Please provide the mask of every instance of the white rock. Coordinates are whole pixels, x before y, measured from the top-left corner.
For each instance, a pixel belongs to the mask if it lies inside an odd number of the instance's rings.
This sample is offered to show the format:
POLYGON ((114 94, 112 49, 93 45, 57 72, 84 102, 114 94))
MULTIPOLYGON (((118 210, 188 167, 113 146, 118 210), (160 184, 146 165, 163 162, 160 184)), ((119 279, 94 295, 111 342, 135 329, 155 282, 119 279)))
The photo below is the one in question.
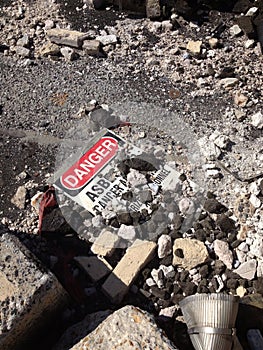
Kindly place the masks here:
POLYGON ((237 286, 236 292, 237 296, 239 296, 241 298, 245 295, 247 291, 246 290, 243 286, 239 286, 238 288, 237 286))
POLYGON ((248 49, 253 47, 255 43, 256 42, 252 39, 247 39, 249 40, 246 40, 244 44, 245 48, 247 48, 248 49))
POLYGON ((232 26, 229 30, 231 35, 233 36, 237 36, 241 34, 242 33, 242 29, 236 24, 232 26))
POLYGON ((257 261, 254 259, 252 259, 241 264, 237 269, 236 269, 232 271, 236 273, 239 275, 243 278, 245 278, 249 280, 252 280, 254 277, 256 272, 257 266, 257 261))
POLYGON ((252 194, 251 195, 249 199, 250 203, 255 207, 253 208, 259 208, 261 205, 261 201, 256 195, 252 194))
POLYGON ((260 189, 258 184, 256 183, 258 182, 254 182, 252 183, 251 183, 249 187, 249 191, 250 193, 255 195, 255 196, 259 195, 261 190, 260 189))
POLYGON ((167 266, 163 265, 160 265, 160 268, 163 272, 165 277, 168 278, 173 278, 175 275, 175 271, 173 266, 171 265, 167 266))
POLYGON ((220 79, 219 84, 226 88, 230 88, 234 86, 238 83, 239 80, 236 78, 222 78, 224 79, 220 79))
POLYGON ((64 58, 69 61, 73 61, 76 57, 76 54, 73 48, 67 47, 62 47, 60 50, 61 53, 64 58))
POLYGON ((170 20, 164 20, 166 21, 162 21, 162 29, 166 31, 171 31, 173 27, 172 22, 171 24, 170 20))
POLYGON ((104 46, 111 44, 115 44, 117 43, 117 39, 116 35, 112 34, 111 35, 107 35, 97 36, 96 39, 97 40, 104 46))
POLYGON ((130 171, 127 175, 127 180, 129 184, 133 187, 142 185, 146 185, 147 184, 147 180, 145 176, 138 171, 134 169, 130 169, 130 171))
POLYGON ((233 255, 231 251, 227 242, 216 239, 214 242, 214 249, 215 253, 219 258, 227 267, 228 269, 232 269, 233 259, 233 255))
POLYGON ((260 259, 261 258, 263 257, 263 237, 258 236, 258 237, 255 238, 251 246, 250 247, 250 253, 254 256, 260 259))
POLYGON ((148 286, 150 287, 156 285, 155 280, 154 282, 153 278, 147 278, 145 282, 147 285, 148 286))
POLYGON ((134 226, 130 226, 122 224, 119 229, 118 232, 118 236, 126 240, 133 240, 135 238, 136 234, 136 232, 134 226))
POLYGON ((238 245, 238 250, 243 251, 241 252, 247 253, 249 251, 249 247, 247 243, 245 242, 241 242, 239 246, 238 245))
POLYGON ((162 280, 163 274, 163 273, 161 269, 153 269, 151 272, 152 277, 155 283, 157 284, 158 288, 162 288, 164 287, 163 278, 162 280))
POLYGON ((249 16, 253 17, 258 11, 258 7, 251 7, 247 12, 245 15, 245 16, 249 16))
POLYGON ((251 117, 251 124, 255 127, 259 129, 263 128, 263 115, 260 111, 258 112, 251 117))
POLYGON ((178 305, 174 305, 169 307, 168 307, 160 310, 159 315, 160 316, 164 316, 170 318, 172 318, 179 309, 179 306, 178 305))
POLYGON ((207 160, 213 160, 219 157, 221 153, 221 151, 219 147, 218 147, 206 137, 204 137, 198 140, 198 142, 202 153, 203 153, 207 160))
POLYGON ((187 198, 182 198, 178 204, 180 211, 183 214, 188 214, 193 213, 194 209, 194 204, 191 199, 187 198))
POLYGON ((168 235, 161 235, 158 240, 158 256, 159 258, 163 258, 170 254, 172 250, 172 244, 171 237, 168 235))

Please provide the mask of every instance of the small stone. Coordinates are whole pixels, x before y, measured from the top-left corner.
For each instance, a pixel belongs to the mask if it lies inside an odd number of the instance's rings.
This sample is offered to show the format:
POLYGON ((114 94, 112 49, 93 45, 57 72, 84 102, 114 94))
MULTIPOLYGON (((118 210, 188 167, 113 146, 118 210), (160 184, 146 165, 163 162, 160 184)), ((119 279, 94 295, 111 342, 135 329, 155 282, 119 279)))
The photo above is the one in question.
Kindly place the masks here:
POLYGON ((234 112, 236 117, 238 121, 243 121, 245 119, 246 115, 247 114, 243 111, 238 109, 235 109, 234 112))
POLYGON ((251 16, 252 17, 256 15, 258 11, 258 7, 251 7, 247 12, 245 15, 246 16, 251 16))
POLYGON ((257 273, 257 277, 263 277, 263 262, 262 258, 258 260, 257 273))
POLYGON ((203 242, 195 239, 183 238, 179 238, 174 241, 173 252, 174 256, 173 257, 173 266, 177 265, 181 266, 186 269, 189 270, 205 262, 208 257, 207 249, 203 242), (182 250, 182 255, 180 256, 177 255, 178 250, 182 250))
POLYGON ((16 46, 15 49, 16 54, 19 56, 26 58, 30 57, 30 50, 24 47, 18 46, 16 46))
POLYGON ((192 214, 194 210, 194 204, 192 200, 188 198, 182 198, 178 204, 180 212, 183 214, 192 214))
POLYGON ((75 52, 73 48, 68 47, 64 47, 60 49, 60 51, 63 57, 68 61, 72 61, 77 58, 76 52, 75 52))
POLYGON ((192 55, 196 56, 200 55, 201 51, 202 41, 189 41, 186 48, 187 48, 187 49, 192 55))
POLYGON ((39 55, 44 57, 51 56, 56 56, 60 55, 60 47, 56 44, 49 42, 45 44, 38 50, 38 53, 39 55))
POLYGON ((136 232, 134 226, 129 226, 122 224, 119 229, 118 232, 118 236, 126 240, 133 240, 135 238, 136 234, 136 232))
POLYGON ((18 207, 20 209, 25 209, 26 199, 27 193, 27 189, 23 186, 19 186, 15 194, 11 199, 11 203, 18 207))
POLYGON ((104 35, 98 36, 96 37, 96 41, 98 41, 104 46, 112 44, 116 44, 118 40, 116 36, 117 35, 112 34, 110 35, 104 35))
POLYGON ((247 104, 248 99, 249 98, 240 92, 237 92, 234 97, 234 102, 237 106, 241 107, 245 107, 246 103, 247 104))
POLYGON ((250 203, 252 204, 254 208, 259 208, 261 205, 261 201, 256 195, 252 194, 251 195, 249 199, 250 203))
POLYGON ((147 285, 147 286, 151 287, 155 285, 156 285, 156 283, 153 278, 147 278, 145 282, 147 285))
POLYGON ((242 33, 242 29, 236 24, 232 26, 229 30, 231 35, 234 36, 238 36, 242 33))
POLYGON ((233 259, 233 255, 229 248, 229 247, 228 243, 217 239, 214 242, 214 247, 215 253, 222 262, 226 265, 228 269, 232 269, 233 259))
POLYGON ((244 296, 247 292, 247 291, 243 286, 239 286, 238 288, 237 286, 236 292, 237 296, 239 296, 241 298, 245 297, 244 296))
POLYGON ((160 265, 160 269, 163 271, 164 275, 165 278, 170 279, 168 278, 173 278, 175 275, 175 271, 173 266, 171 264, 170 266, 160 265))
POLYGON ((93 56, 95 55, 95 56, 99 55, 101 45, 99 40, 85 40, 83 41, 83 45, 82 47, 86 54, 93 56))
POLYGON ((263 115, 260 110, 259 112, 258 112, 251 117, 251 124, 255 127, 259 129, 263 128, 263 115))
POLYGON ((209 41, 209 46, 212 48, 210 49, 214 49, 218 47, 219 41, 217 38, 210 38, 209 41))
POLYGON ((233 271, 243 278, 245 278, 249 280, 252 280, 254 277, 256 272, 257 266, 257 261, 254 259, 247 261, 242 263, 238 268, 233 271))
POLYGON ((159 315, 160 316, 168 317, 169 318, 173 318, 178 311, 179 310, 179 306, 178 305, 175 305, 168 307, 160 310, 159 315))
POLYGON ((18 39, 18 40, 16 44, 18 46, 24 47, 28 47, 30 44, 30 39, 28 35, 26 34, 21 37, 23 38, 18 39))
POLYGON ((48 19, 43 23, 45 24, 44 29, 47 30, 54 28, 55 24, 53 20, 49 19, 48 19))
POLYGON ((171 237, 168 235, 161 235, 158 240, 158 256, 160 259, 165 257, 171 253, 172 249, 172 244, 171 237))
POLYGON ((255 44, 255 40, 251 39, 249 39, 245 41, 244 46, 246 49, 252 48, 255 44))
POLYGON ((173 28, 173 24, 168 20, 163 21, 161 22, 162 26, 162 29, 165 31, 171 31, 173 28))
POLYGON ((222 78, 224 79, 220 79, 219 84, 223 86, 225 88, 231 88, 237 84, 238 84, 239 81, 238 78, 222 78))
POLYGON ((131 168, 129 173, 127 175, 127 180, 131 187, 137 187, 135 186, 145 185, 147 184, 147 180, 145 176, 145 175, 136 170, 131 168))

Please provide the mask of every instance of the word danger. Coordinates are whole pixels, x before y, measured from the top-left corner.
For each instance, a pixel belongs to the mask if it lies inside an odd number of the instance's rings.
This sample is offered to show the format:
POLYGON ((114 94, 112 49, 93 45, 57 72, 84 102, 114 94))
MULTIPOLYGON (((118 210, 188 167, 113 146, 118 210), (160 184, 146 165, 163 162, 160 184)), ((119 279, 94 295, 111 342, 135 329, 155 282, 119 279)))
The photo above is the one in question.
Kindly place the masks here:
POLYGON ((61 176, 61 184, 66 188, 70 190, 76 190, 81 188, 87 184, 94 176, 97 173, 113 158, 114 158, 118 150, 118 144, 117 140, 111 137, 103 137, 91 148, 74 164, 61 176))

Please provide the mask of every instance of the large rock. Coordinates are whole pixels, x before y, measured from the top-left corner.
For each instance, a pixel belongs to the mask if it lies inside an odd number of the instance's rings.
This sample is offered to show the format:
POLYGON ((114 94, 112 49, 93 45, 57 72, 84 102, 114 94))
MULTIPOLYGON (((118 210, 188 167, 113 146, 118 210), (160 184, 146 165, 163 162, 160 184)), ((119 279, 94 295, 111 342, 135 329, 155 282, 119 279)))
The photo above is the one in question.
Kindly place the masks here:
POLYGON ((21 349, 27 349, 26 345, 33 333, 42 328, 55 316, 55 312, 63 306, 67 298, 67 294, 54 275, 42 268, 40 263, 19 241, 15 236, 5 232, 0 238, 0 264, 1 268, 0 275, 0 350, 21 349))
POLYGON ((118 350, 154 349, 171 350, 176 348, 163 334, 163 332, 159 330, 152 315, 133 306, 125 306, 108 317, 91 333, 84 338, 71 349, 74 350, 82 350, 86 349, 107 350, 111 349, 118 350))
POLYGON ((188 270, 189 270, 205 262, 209 255, 206 246, 200 241, 196 239, 183 238, 179 238, 174 241, 173 252, 173 265, 178 265, 188 270))
POLYGON ((48 38, 49 36, 50 41, 56 44, 74 47, 79 49, 82 45, 84 40, 88 38, 88 34, 82 32, 65 29, 56 28, 52 28, 54 29, 46 30, 48 38))

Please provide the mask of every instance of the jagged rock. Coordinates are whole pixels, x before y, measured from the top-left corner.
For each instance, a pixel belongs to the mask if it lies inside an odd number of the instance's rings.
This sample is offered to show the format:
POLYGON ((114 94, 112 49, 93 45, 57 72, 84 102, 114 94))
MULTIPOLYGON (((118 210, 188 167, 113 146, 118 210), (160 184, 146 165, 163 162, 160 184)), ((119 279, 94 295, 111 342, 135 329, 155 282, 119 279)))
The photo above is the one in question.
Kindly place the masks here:
POLYGON ((216 254, 221 261, 226 265, 228 269, 232 269, 233 259, 233 255, 229 248, 229 247, 228 243, 217 239, 217 240, 214 241, 214 249, 216 254))
POLYGON ((243 278, 247 278, 245 279, 252 280, 254 277, 256 272, 257 266, 257 261, 254 259, 252 259, 241 264, 238 268, 233 271, 242 277, 243 278))
POLYGON ((11 202, 11 203, 15 205, 20 209, 24 209, 25 207, 26 202, 27 190, 24 186, 19 186, 14 196, 12 197, 11 202))
POLYGON ((105 350, 109 349, 124 350, 149 349, 153 349, 172 350, 176 348, 157 327, 153 316, 147 312, 133 306, 126 306, 116 311, 112 315, 108 316, 95 330, 84 338, 70 350, 97 349, 105 350))
POLYGON ((181 266, 186 269, 189 270, 205 262, 208 257, 208 252, 206 247, 203 242, 196 239, 183 238, 179 238, 174 241, 173 252, 173 265, 177 265, 181 266))
POLYGON ((197 56, 195 55, 200 55, 201 51, 202 41, 189 41, 187 45, 187 49, 191 54, 197 56))
POLYGON ((259 129, 262 129, 263 127, 263 115, 260 110, 259 112, 258 112, 251 117, 251 124, 255 127, 259 129))
POLYGON ((104 46, 112 44, 116 44, 117 43, 117 39, 116 35, 112 35, 114 34, 111 35, 107 35, 97 36, 96 39, 98 41, 104 46))
POLYGON ((45 44, 38 50, 38 53, 39 55, 44 57, 51 56, 56 56, 60 55, 60 47, 56 44, 49 42, 45 44))
POLYGON ((19 56, 26 58, 30 57, 31 52, 30 51, 29 49, 21 46, 16 46, 15 49, 16 54, 19 56))
POLYGON ((158 240, 158 256, 159 258, 163 258, 167 256, 167 255, 171 253, 172 249, 172 244, 171 237, 168 235, 161 235, 158 240))
POLYGON ((64 58, 69 61, 73 61, 73 60, 78 57, 77 56, 76 52, 72 48, 68 47, 62 47, 60 50, 61 53, 64 58))

